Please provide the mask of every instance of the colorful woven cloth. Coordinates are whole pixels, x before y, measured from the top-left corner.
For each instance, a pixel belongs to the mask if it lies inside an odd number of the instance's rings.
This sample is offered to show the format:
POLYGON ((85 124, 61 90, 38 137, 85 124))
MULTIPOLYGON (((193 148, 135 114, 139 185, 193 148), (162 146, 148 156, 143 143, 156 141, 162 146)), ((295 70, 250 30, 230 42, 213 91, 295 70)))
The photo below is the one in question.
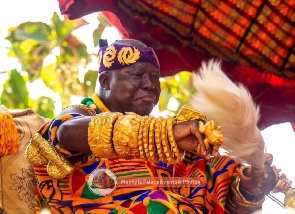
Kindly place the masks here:
POLYGON ((273 124, 291 121, 295 121, 295 70, 295 21, 295 0, 287 1, 283 0, 275 1, 266 0, 250 1, 239 0, 235 1, 227 0, 221 2, 217 0, 202 1, 198 0, 191 1, 183 0, 167 0, 163 1, 157 0, 107 0, 103 1, 93 0, 59 0, 62 14, 68 15, 71 20, 93 12, 102 11, 113 26, 117 27, 123 38, 129 38, 138 39, 155 49, 160 61, 162 76, 172 75, 181 71, 193 71, 199 68, 202 61, 217 57, 223 61, 223 70, 228 73, 229 77, 234 81, 243 83, 249 90, 254 98, 255 102, 261 106, 260 128, 264 128, 273 124))
POLYGON ((121 159, 105 160, 91 156, 75 165, 75 170, 70 176, 60 180, 51 179, 48 175, 45 166, 34 167, 38 183, 40 195, 37 195, 37 211, 42 206, 50 207, 53 214, 58 213, 97 213, 124 213, 130 211, 135 214, 148 213, 155 213, 150 210, 160 209, 163 213, 213 213, 220 214, 224 213, 224 208, 228 191, 232 180, 236 175, 236 166, 233 160, 226 157, 222 157, 218 159, 212 159, 209 163, 200 158, 192 165, 188 165, 184 162, 180 162, 176 165, 156 164, 140 159, 127 160, 121 159), (155 178, 168 180, 174 177, 180 178, 184 181, 193 179, 203 181, 200 185, 175 185, 169 188, 169 185, 159 186, 150 184, 122 186, 120 182, 115 190, 109 195, 103 197, 99 196, 92 191, 87 182, 87 179, 92 172, 100 169, 107 169, 112 171, 121 181, 125 179, 139 179, 152 180, 155 178))
MULTIPOLYGON (((34 166, 34 169, 38 183, 38 191, 36 191, 36 210, 38 214, 42 208, 46 207, 50 209, 53 214, 74 213, 114 213, 118 214, 129 213, 179 213, 183 214, 192 213, 213 213, 220 214, 224 213, 226 200, 230 187, 231 183, 237 175, 236 164, 233 160, 227 157, 214 158, 209 161, 189 153, 186 156, 183 160, 171 165, 161 162, 156 164, 142 159, 136 159, 128 160, 115 158, 111 159, 98 158, 91 154, 76 154, 72 152, 61 149, 60 152, 66 156, 75 167, 73 172, 68 176, 60 180, 52 179, 47 172, 46 165, 38 166, 34 166), (105 172, 110 172, 114 175, 113 182, 108 183, 115 184, 112 190, 107 194, 99 194, 99 187, 94 186, 110 178, 105 172), (95 172, 103 172, 103 174, 95 172)), ((43 136, 56 145, 56 132, 59 125, 63 122, 79 115, 75 114, 68 114, 55 119, 51 124, 48 133, 42 131, 43 136)))

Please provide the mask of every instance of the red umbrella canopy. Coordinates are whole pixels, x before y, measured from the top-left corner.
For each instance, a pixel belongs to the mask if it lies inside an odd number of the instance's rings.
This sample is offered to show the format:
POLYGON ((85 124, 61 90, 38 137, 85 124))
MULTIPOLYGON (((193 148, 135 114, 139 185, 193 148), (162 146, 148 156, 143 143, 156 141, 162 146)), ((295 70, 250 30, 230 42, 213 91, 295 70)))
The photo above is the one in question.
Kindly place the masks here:
POLYGON ((93 12, 101 11, 109 21, 113 25, 118 29, 123 38, 131 38, 140 40, 154 48, 158 55, 161 66, 161 72, 163 76, 173 75, 180 71, 192 71, 197 70, 202 61, 206 61, 212 58, 217 58, 223 61, 222 68, 233 81, 242 83, 248 88, 254 99, 261 109, 260 127, 264 128, 271 125, 284 122, 295 122, 295 0, 222 0, 209 0, 205 1, 195 0, 101 0, 59 0, 61 13, 66 15, 71 19, 75 19, 93 12))

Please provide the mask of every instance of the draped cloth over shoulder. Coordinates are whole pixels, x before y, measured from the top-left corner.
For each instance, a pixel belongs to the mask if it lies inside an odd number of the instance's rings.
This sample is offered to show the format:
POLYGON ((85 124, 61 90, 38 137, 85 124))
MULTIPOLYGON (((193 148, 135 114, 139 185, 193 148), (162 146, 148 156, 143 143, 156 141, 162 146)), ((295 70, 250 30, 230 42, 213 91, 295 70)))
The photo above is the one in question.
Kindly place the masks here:
POLYGON ((17 153, 14 155, 5 155, 0 158, 0 206, 6 213, 11 214, 9 213, 27 214, 34 213, 34 196, 36 189, 36 182, 34 172, 32 168, 24 155, 25 151, 30 139, 38 130, 42 125, 48 121, 47 119, 43 118, 38 114, 31 109, 11 111, 4 106, 0 104, 0 114, 4 114, 11 115, 15 123, 16 128, 19 136, 20 143, 17 149, 17 153))

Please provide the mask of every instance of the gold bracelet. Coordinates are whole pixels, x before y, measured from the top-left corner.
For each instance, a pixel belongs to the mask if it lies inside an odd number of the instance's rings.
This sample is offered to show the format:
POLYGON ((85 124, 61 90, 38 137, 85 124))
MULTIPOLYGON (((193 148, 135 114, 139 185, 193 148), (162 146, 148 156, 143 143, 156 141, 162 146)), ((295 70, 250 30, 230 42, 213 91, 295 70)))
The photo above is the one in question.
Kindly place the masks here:
POLYGON ((178 124, 187 121, 192 120, 196 120, 198 119, 203 121, 207 121, 206 115, 203 113, 190 107, 186 105, 184 105, 179 112, 176 118, 176 119, 175 123, 178 124))
POLYGON ((157 149, 157 153, 159 157, 159 161, 165 161, 165 155, 163 149, 163 147, 161 143, 161 118, 157 118, 156 120, 155 118, 155 135, 154 133, 156 147, 157 149))
POLYGON ((242 205, 242 206, 246 208, 247 207, 251 208, 254 207, 261 206, 264 200, 264 198, 258 201, 248 202, 250 201, 246 200, 240 191, 240 179, 238 176, 235 181, 232 185, 232 189, 234 194, 235 194, 235 198, 240 206, 242 205))
POLYGON ((158 158, 156 153, 155 150, 155 143, 154 134, 155 124, 155 120, 153 117, 152 119, 149 126, 149 143, 148 147, 149 145, 148 152, 150 153, 148 153, 151 159, 151 161, 155 163, 158 162, 158 158))
POLYGON ((123 115, 124 114, 119 113, 115 113, 106 112, 96 115, 92 118, 88 128, 88 143, 93 154, 99 157, 104 158, 112 158, 117 157, 117 155, 113 146, 112 142, 112 138, 113 128, 114 124, 119 117, 123 115))
POLYGON ((173 134, 173 128, 174 118, 170 117, 167 120, 167 127, 168 139, 171 147, 172 153, 173 151, 173 156, 176 160, 176 161, 180 159, 181 158, 181 154, 178 148, 175 140, 173 134))
POLYGON ((249 169, 252 167, 243 165, 239 170, 239 175, 241 180, 245 182, 252 182, 253 177, 246 177, 244 174, 244 170, 249 169))
POLYGON ((161 142, 163 146, 163 150, 165 155, 167 159, 168 164, 173 162, 173 159, 171 149, 168 143, 167 128, 167 120, 163 118, 162 118, 161 135, 161 142))
POLYGON ((144 117, 143 117, 140 123, 140 125, 138 133, 138 138, 139 152, 140 156, 139 157, 145 160, 147 159, 146 155, 144 151, 143 138, 143 129, 144 121, 144 117))
POLYGON ((198 156, 202 156, 201 149, 201 144, 199 143, 196 150, 196 155, 198 156))
POLYGON ((133 113, 125 113, 127 114, 120 117, 119 117, 115 123, 114 127, 113 136, 113 142, 115 150, 119 156, 120 158, 129 159, 141 157, 140 156, 138 141, 138 134, 142 118, 143 117, 133 113))
POLYGON ((149 125, 151 118, 148 116, 144 116, 143 122, 143 126, 142 137, 143 147, 147 160, 149 160, 150 162, 151 159, 149 155, 149 134, 148 136, 149 130, 149 125))

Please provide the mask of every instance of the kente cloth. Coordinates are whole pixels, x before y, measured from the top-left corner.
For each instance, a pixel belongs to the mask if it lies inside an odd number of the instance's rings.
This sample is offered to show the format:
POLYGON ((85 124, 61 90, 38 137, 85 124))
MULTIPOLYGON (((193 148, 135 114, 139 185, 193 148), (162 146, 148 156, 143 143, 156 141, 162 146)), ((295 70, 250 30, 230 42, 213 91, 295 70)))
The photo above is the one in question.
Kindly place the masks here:
POLYGON ((249 1, 239 0, 235 1, 225 0, 221 2, 217 0, 209 0, 205 1, 195 0, 190 1, 184 0, 106 0, 102 1, 94 0, 59 0, 61 13, 66 15, 71 19, 75 19, 91 13, 101 11, 113 26, 117 28, 123 38, 137 39, 154 48, 160 62, 162 76, 169 76, 181 71, 196 71, 200 66, 202 61, 207 61, 212 58, 222 59, 222 68, 234 82, 240 82, 246 86, 261 109, 260 128, 264 128, 274 124, 285 122, 295 122, 295 33, 295 0, 281 0, 277 1, 265 0, 249 1))
MULTIPOLYGON (((46 207, 50 209, 53 214, 58 213, 123 213, 159 213, 158 210, 162 213, 216 213, 220 214, 225 212, 226 199, 232 182, 237 175, 237 165, 235 161, 227 157, 213 158, 208 161, 200 157, 187 153, 184 159, 174 164, 169 164, 161 162, 156 164, 142 159, 135 159, 129 160, 117 158, 109 159, 101 158, 97 157, 90 153, 84 154, 81 153, 77 154, 69 151, 59 150, 63 155, 67 157, 74 166, 74 171, 68 176, 62 179, 57 180, 50 177, 46 170, 46 166, 34 166, 35 173, 38 183, 38 190, 36 193, 36 211, 38 214, 42 207, 46 207), (112 172, 118 180, 116 186, 110 194, 102 196, 96 192, 91 183, 87 182, 91 176, 95 177, 94 173, 99 170, 108 170, 112 172), (176 178, 180 183, 167 185, 153 182, 170 181, 176 178), (138 180, 138 183, 123 183, 127 180, 134 182, 138 180), (201 181, 197 185, 195 181, 201 181)), ((47 140, 54 142, 52 135, 43 130, 41 133, 47 140)), ((65 119, 63 118, 59 121, 50 123, 56 128, 54 124, 58 124, 65 119)))
POLYGON ((12 116, 15 123, 20 140, 20 144, 16 155, 5 155, 0 158, 0 206, 4 211, 4 213, 11 214, 17 213, 18 214, 34 214, 34 197, 36 190, 36 181, 33 168, 26 159, 25 155, 25 151, 30 139, 38 130, 40 126, 47 123, 49 119, 44 118, 31 109, 19 110, 11 110, 0 104, 0 114, 9 114, 12 116))

